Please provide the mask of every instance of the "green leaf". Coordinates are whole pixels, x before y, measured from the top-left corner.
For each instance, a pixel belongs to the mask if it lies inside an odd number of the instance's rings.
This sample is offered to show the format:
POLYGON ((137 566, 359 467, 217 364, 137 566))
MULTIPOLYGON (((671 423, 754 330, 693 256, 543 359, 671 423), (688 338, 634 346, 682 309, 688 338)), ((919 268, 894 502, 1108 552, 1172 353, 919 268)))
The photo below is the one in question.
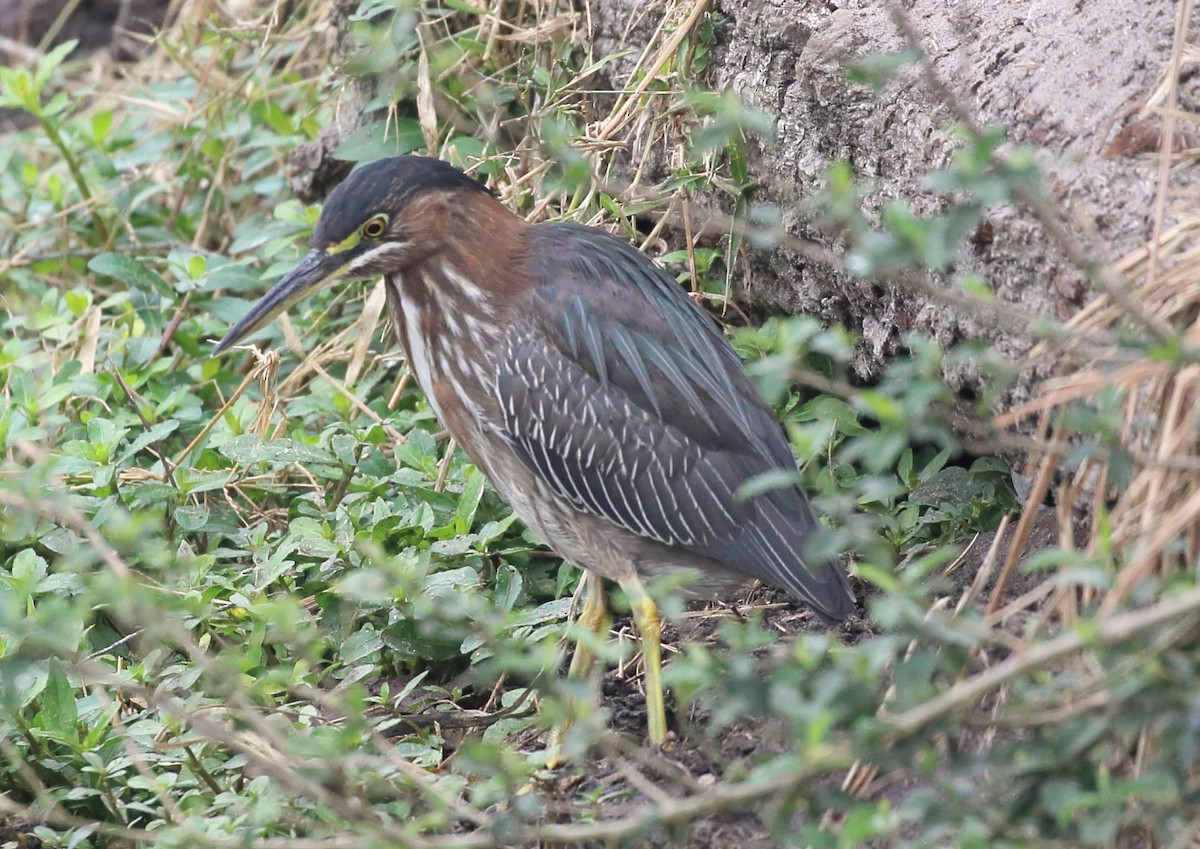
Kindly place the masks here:
POLYGON ((477 510, 485 488, 485 480, 483 474, 471 465, 466 472, 466 478, 463 491, 459 499, 455 512, 455 522, 457 533, 466 534, 472 527, 477 510))
POLYGON ((922 55, 921 51, 916 49, 907 49, 889 53, 874 53, 857 59, 847 67, 847 78, 854 84, 867 86, 877 91, 882 90, 887 83, 894 78, 900 68, 918 61, 922 55))
POLYGON ((331 540, 329 531, 322 523, 315 519, 307 517, 297 517, 290 523, 288 532, 296 547, 296 551, 309 556, 322 557, 328 557, 338 553, 339 547, 331 540))
POLYGON ((359 442, 355 437, 349 434, 340 433, 334 435, 330 441, 330 447, 337 459, 348 468, 353 468, 358 462, 357 454, 359 442))
POLYGON ((231 440, 218 448, 221 453, 238 464, 268 463, 277 466, 285 466, 294 463, 304 464, 329 462, 333 460, 330 454, 315 446, 309 446, 291 439, 280 439, 269 442, 265 442, 255 434, 243 434, 231 440))
POLYGON ((74 50, 79 41, 74 39, 65 42, 49 50, 39 63, 33 79, 33 86, 36 94, 40 95, 49 79, 62 63, 74 50))
POLYGON ((9 566, 14 583, 26 585, 27 591, 32 592, 35 587, 48 574, 48 565, 45 559, 40 556, 30 547, 17 552, 9 566))
POLYGON ((458 591, 477 588, 480 584, 480 578, 477 569, 470 567, 463 567, 456 569, 451 569, 427 575, 422 584, 423 592, 436 597, 445 597, 458 591))
MULTIPOLYGON (((72 830, 70 838, 64 845, 64 849, 76 849, 84 844, 100 827, 101 822, 95 822, 91 823, 86 823, 72 830)), ((94 795, 101 795, 102 791, 98 790, 93 790, 94 795)))
POLYGON ((123 282, 129 289, 153 292, 163 292, 169 289, 164 279, 140 261, 119 253, 108 252, 100 254, 89 261, 88 268, 94 272, 123 282))
POLYGON ((22 69, 0 68, 0 106, 18 109, 27 109, 32 112, 40 105, 33 93, 32 77, 22 69))
POLYGON ((203 255, 195 254, 188 259, 186 265, 187 271, 192 280, 199 280, 204 276, 207 269, 207 260, 203 255))
POLYGON ((91 124, 92 140, 97 146, 101 146, 108 137, 112 127, 113 121, 113 112, 110 110, 101 110, 93 115, 91 124))
POLYGON ((510 564, 505 563, 501 565, 497 571, 495 582, 495 599, 498 607, 503 611, 512 610, 521 596, 523 588, 523 579, 520 572, 510 564))
POLYGON ((174 510, 174 516, 176 523, 183 532, 195 532, 203 530, 209 522, 210 512, 204 505, 181 505, 174 510))
POLYGON ((51 670, 43 695, 41 715, 44 728, 61 739, 73 742, 78 742, 78 719, 77 706, 73 688, 62 671, 55 666, 51 670))
POLYGON ((756 475, 742 484, 735 493, 735 500, 744 501, 774 490, 792 488, 800 484, 800 475, 798 471, 780 469, 776 469, 756 475))
POLYGON ((149 446, 160 442, 167 436, 179 428, 180 423, 176 420, 169 420, 158 423, 131 440, 128 446, 117 461, 118 465, 128 462, 138 453, 149 446))
POLYGON ((398 654, 405 658, 418 658, 429 661, 446 661, 461 657, 460 641, 452 639, 447 635, 424 633, 417 622, 406 619, 391 624, 381 632, 383 643, 389 650, 398 654))
POLYGON ((470 3, 465 0, 445 0, 445 4, 446 8, 454 11, 476 16, 481 16, 489 14, 488 8, 470 3))
POLYGON ((335 150, 333 154, 335 158, 357 163, 373 161, 382 158, 410 153, 424 146, 424 137, 417 118, 401 118, 389 121, 375 121, 360 128, 347 136, 335 150))
POLYGON ((64 299, 69 310, 75 317, 81 317, 93 301, 90 292, 71 290, 63 293, 64 299))
POLYGON ((296 134, 297 130, 291 115, 277 103, 270 101, 264 101, 256 111, 256 118, 265 123, 275 132, 282 136, 291 136, 296 134))

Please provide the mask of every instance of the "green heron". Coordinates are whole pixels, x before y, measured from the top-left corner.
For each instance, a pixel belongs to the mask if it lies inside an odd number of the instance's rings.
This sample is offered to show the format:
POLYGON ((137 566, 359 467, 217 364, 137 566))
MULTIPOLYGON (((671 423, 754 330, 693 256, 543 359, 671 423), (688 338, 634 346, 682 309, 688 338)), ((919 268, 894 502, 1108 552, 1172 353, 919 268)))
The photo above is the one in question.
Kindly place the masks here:
MULTIPOLYGON (((661 676, 660 620, 641 579, 687 571, 690 593, 707 597, 755 579, 788 590, 830 625, 847 617, 855 601, 847 580, 835 562, 806 565, 804 546, 820 525, 804 492, 794 484, 745 495, 744 484, 767 473, 795 473, 795 461, 779 423, 759 398, 736 354, 713 321, 672 278, 630 245, 598 229, 567 223, 529 224, 498 201, 485 186, 445 162, 415 155, 379 160, 356 170, 329 194, 304 259, 251 308, 215 348, 220 354, 305 296, 334 280, 385 277, 389 307, 410 368, 438 418, 520 518, 559 555, 589 572, 581 624, 598 630, 605 616, 600 577, 616 581, 626 593, 643 643, 649 738, 659 744, 667 733, 661 676)), ((586 667, 590 658, 577 649, 571 671, 586 667)))

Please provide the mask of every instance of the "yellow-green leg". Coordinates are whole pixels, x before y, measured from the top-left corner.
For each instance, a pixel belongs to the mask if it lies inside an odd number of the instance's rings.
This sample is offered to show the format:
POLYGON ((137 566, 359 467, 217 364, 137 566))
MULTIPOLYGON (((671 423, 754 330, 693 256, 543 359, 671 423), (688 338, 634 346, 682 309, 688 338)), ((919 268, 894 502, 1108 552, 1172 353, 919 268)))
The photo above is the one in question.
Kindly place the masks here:
POLYGON ((636 575, 622 580, 620 584, 629 601, 634 622, 640 634, 645 671, 646 710, 650 743, 660 745, 665 739, 667 729, 662 674, 661 647, 661 623, 656 605, 636 575))
MULTIPOLYGON (((608 611, 602 578, 590 572, 585 572, 584 583, 584 600, 576 621, 577 625, 593 636, 598 637, 607 630, 608 611)), ((590 673, 596 658, 594 651, 583 641, 578 641, 575 646, 568 672, 568 677, 585 677, 590 673)), ((547 762, 548 767, 555 768, 566 761, 561 755, 561 744, 564 736, 571 726, 568 721, 554 727, 551 732, 550 747, 551 754, 547 762)))
MULTIPOLYGON (((593 573, 585 572, 585 598, 577 620, 578 625, 588 633, 597 636, 602 635, 607 627, 607 607, 602 579, 593 573)), ((568 671, 569 677, 583 677, 589 674, 595 660, 595 654, 590 647, 581 642, 577 642, 568 671)))
MULTIPOLYGON (((649 740, 652 744, 659 745, 664 742, 667 730, 664 691, 662 676, 661 623, 656 605, 636 575, 619 581, 628 599, 635 625, 639 632, 645 669, 646 708, 649 740)), ((607 612, 602 580, 588 571, 586 575, 585 598, 577 623, 592 634, 601 634, 606 626, 607 612)), ((591 648, 581 643, 577 643, 568 672, 569 677, 587 676, 595 660, 595 655, 591 648)), ((552 768, 564 762, 557 751, 569 724, 554 728, 551 737, 551 748, 554 752, 548 763, 552 768)))

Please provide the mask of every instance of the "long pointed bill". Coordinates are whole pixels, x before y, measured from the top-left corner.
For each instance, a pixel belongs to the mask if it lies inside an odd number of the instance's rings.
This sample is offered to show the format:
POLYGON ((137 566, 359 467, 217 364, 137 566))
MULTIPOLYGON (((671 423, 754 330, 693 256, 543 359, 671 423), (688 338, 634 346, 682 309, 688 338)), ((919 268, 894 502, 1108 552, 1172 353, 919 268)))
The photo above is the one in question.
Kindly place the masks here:
POLYGON ((282 278, 259 300, 254 304, 246 315, 232 327, 214 349, 213 356, 218 355, 264 326, 286 309, 336 280, 347 263, 349 257, 313 249, 308 252, 296 268, 282 278))

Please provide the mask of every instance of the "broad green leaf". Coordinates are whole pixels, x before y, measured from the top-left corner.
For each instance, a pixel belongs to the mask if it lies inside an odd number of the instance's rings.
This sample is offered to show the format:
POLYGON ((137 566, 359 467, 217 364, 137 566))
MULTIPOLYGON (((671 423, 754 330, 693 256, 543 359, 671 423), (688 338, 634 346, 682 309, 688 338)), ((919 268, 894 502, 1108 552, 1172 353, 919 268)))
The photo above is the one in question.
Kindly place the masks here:
POLYGON ((74 742, 78 742, 78 715, 74 689, 60 669, 53 667, 51 671, 43 694, 41 714, 44 728, 61 739, 74 742))
POLYGON ((88 268, 94 272, 119 280, 132 290, 143 290, 147 292, 163 292, 169 288, 163 278, 153 271, 140 261, 119 253, 108 252, 100 254, 89 261, 88 268))

